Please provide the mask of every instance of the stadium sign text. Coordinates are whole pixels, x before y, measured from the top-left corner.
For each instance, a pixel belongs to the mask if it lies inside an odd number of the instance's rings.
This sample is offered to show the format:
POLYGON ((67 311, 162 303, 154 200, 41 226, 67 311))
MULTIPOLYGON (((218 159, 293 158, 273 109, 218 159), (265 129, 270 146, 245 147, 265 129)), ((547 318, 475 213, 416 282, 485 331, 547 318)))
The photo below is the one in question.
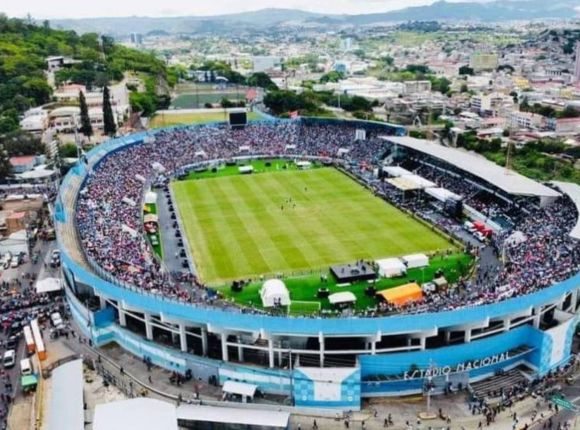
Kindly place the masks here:
POLYGON ((432 367, 425 369, 418 369, 410 371, 405 371, 403 376, 405 380, 420 378, 424 378, 444 376, 454 373, 468 372, 468 371, 500 363, 510 358, 509 352, 503 352, 505 353, 498 354, 484 358, 458 364, 454 366, 432 367))

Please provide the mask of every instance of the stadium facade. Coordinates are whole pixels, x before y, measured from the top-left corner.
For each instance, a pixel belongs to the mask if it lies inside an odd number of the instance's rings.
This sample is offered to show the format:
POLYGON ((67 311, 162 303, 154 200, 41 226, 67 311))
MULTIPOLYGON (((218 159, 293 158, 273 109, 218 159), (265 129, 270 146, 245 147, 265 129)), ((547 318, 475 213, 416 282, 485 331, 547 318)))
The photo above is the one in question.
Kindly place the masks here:
MULTIPOLYGON (((58 245, 61 251, 66 294, 72 316, 85 335, 98 347, 113 342, 138 357, 150 359, 155 365, 184 374, 189 369, 195 377, 220 382, 234 380, 257 385, 262 392, 289 396, 296 406, 355 410, 360 407, 362 398, 422 393, 428 380, 439 392, 449 385, 464 386, 514 368, 524 369, 531 377, 542 376, 566 362, 570 358, 579 302, 580 274, 537 292, 488 304, 435 313, 405 314, 384 317, 318 318, 272 316, 168 299, 116 281, 109 273, 89 261, 81 248, 75 221, 76 201, 85 181, 99 162, 124 147, 141 144, 150 134, 140 133, 111 140, 88 153, 85 160, 74 167, 63 180, 55 211, 58 245)), ((384 134, 402 135, 404 130, 391 126, 384 134)))

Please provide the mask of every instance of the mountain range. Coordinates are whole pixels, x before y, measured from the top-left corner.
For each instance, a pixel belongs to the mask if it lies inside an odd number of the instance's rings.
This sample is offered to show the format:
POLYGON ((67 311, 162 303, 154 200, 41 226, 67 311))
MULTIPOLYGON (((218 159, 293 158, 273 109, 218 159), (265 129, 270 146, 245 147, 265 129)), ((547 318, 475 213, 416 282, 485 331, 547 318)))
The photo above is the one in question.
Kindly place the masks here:
POLYGON ((51 20, 51 25, 57 28, 71 29, 80 33, 95 32, 116 35, 125 35, 133 32, 144 33, 164 31, 170 33, 184 33, 188 34, 212 32, 217 33, 248 30, 262 30, 283 25, 290 26, 310 25, 329 26, 367 25, 394 22, 421 21, 465 21, 496 22, 518 20, 531 20, 573 18, 579 16, 580 0, 499 0, 488 2, 449 2, 441 0, 426 6, 409 7, 383 13, 349 15, 327 14, 288 9, 265 9, 248 12, 210 16, 156 17, 139 17, 141 16, 51 20))

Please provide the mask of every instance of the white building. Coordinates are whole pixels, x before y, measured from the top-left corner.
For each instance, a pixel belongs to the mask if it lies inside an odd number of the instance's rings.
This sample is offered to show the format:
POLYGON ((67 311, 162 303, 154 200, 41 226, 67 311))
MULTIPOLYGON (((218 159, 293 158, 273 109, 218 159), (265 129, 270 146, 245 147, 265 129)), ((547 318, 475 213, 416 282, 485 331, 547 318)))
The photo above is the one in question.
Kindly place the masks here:
POLYGON ((253 69, 252 69, 254 73, 261 72, 265 72, 269 70, 278 69, 281 67, 281 58, 273 56, 252 56, 253 69))
POLYGON ((37 107, 28 110, 24 113, 24 117, 20 121, 20 126, 22 130, 27 131, 33 133, 38 133, 44 131, 48 125, 48 113, 41 107, 37 107))

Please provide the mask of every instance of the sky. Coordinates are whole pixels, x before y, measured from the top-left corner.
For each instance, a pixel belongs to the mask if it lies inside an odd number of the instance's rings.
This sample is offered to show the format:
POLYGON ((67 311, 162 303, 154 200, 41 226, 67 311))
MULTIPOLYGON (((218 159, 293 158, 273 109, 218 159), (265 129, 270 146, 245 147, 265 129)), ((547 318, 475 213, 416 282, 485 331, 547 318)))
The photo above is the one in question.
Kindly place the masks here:
POLYGON ((288 8, 329 13, 346 13, 350 14, 380 12, 397 9, 409 6, 415 6, 433 3, 433 0, 283 0, 173 0, 169 2, 145 0, 8 0, 0 0, 0 11, 11 17, 25 17, 29 12, 32 17, 37 19, 124 16, 175 16, 198 15, 212 15, 256 10, 264 8, 288 8))

